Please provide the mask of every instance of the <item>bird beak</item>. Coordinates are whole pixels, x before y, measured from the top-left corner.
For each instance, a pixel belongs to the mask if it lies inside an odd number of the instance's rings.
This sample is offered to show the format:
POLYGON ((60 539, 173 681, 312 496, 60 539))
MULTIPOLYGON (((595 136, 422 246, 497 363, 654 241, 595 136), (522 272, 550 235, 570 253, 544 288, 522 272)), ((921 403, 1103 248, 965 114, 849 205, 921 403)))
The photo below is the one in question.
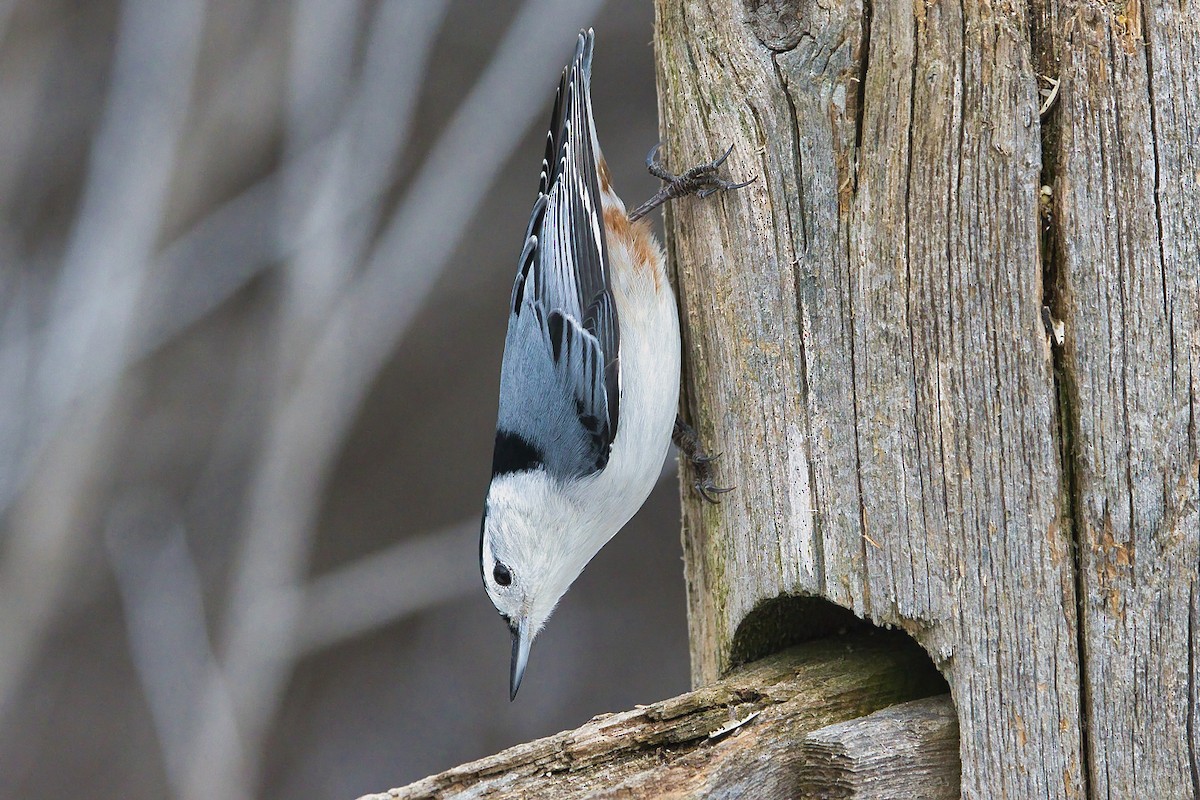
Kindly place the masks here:
POLYGON ((523 616, 511 628, 513 638, 511 670, 510 675, 510 702, 514 700, 522 680, 526 667, 530 650, 532 638, 530 634, 528 618, 523 616))

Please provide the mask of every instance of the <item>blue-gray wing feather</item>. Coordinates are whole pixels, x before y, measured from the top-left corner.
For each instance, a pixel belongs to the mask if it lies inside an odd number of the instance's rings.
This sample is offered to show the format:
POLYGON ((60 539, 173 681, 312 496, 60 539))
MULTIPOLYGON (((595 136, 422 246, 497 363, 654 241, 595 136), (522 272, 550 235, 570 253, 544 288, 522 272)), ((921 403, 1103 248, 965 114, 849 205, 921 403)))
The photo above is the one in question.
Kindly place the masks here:
POLYGON ((554 107, 537 200, 533 208, 513 292, 502 374, 494 474, 541 467, 565 480, 589 475, 605 466, 617 428, 619 409, 619 325, 612 293, 597 168, 591 128, 590 79, 592 36, 581 32, 574 59, 564 71, 554 107))

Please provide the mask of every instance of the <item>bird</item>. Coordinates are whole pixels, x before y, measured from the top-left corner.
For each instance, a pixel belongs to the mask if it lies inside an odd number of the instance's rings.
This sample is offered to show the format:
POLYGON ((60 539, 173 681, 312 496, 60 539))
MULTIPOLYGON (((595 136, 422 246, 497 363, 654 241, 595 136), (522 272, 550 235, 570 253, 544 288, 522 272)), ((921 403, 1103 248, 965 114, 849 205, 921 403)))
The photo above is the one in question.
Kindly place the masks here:
POLYGON ((709 500, 723 491, 711 481, 711 459, 704 452, 694 431, 677 417, 681 352, 678 312, 662 249, 643 216, 658 205, 687 194, 704 195, 745 186, 720 179, 716 173, 729 154, 676 176, 660 165, 657 145, 647 158, 648 169, 666 183, 657 194, 629 213, 615 190, 597 139, 590 94, 594 31, 580 31, 573 58, 563 70, 554 104, 536 199, 528 225, 509 304, 492 469, 481 524, 479 559, 485 591, 511 631, 510 701, 515 698, 527 665, 531 645, 559 601, 590 560, 640 508, 654 486, 673 439, 679 442, 697 470, 696 488, 709 500))

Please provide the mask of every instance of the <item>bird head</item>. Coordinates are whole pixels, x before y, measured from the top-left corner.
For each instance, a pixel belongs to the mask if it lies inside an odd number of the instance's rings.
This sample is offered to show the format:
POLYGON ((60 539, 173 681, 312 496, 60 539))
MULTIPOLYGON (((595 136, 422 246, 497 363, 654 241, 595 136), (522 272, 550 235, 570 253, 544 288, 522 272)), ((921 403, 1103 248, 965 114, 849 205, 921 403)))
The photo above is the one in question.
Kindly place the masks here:
POLYGON ((531 645, 561 598, 603 542, 592 535, 595 525, 575 492, 570 491, 542 469, 496 476, 490 486, 481 527, 480 566, 486 593, 508 625, 513 638, 512 661, 510 677, 510 699, 515 698, 526 666, 531 645))

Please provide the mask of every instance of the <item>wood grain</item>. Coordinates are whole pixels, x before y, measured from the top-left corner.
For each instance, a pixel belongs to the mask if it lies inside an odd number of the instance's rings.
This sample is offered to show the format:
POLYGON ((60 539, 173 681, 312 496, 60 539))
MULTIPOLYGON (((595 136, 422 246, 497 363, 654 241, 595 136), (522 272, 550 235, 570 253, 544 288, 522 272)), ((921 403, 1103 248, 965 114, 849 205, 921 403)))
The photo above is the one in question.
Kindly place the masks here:
POLYGON ((454 796, 501 798, 665 798, 682 797, 783 799, 798 796, 799 761, 804 735, 833 723, 848 720, 900 702, 944 691, 944 684, 919 649, 892 636, 867 634, 808 643, 748 665, 712 686, 629 711, 597 717, 580 728, 524 744, 386 793, 365 796, 362 800, 406 800, 454 796))
MULTIPOLYGON (((717 199, 678 201, 666 215, 685 328, 685 415, 721 459, 717 482, 740 487, 715 507, 684 493, 684 543, 695 684, 715 680, 743 658, 742 623, 778 597, 816 596, 914 635, 951 682, 960 723, 965 797, 1198 796, 1197 756, 1197 400, 1200 135, 1195 11, 1167 2, 1091 3, 863 2, 859 0, 658 0, 657 38, 663 148, 668 167, 681 170, 734 144, 730 177, 760 176, 750 187, 717 199), (1038 72, 1063 79, 1058 104, 1041 125, 1038 72), (1040 314, 1046 303, 1067 325, 1063 351, 1052 347, 1040 314), (1038 210, 1042 182, 1053 185, 1048 218, 1038 210)), ((777 643, 804 635, 792 614, 777 643)), ((768 648, 773 634, 756 624, 757 649, 768 648)))
POLYGON ((1050 221, 1054 275, 1054 314, 1065 322, 1067 334, 1061 356, 1063 410, 1080 566, 1085 737, 1093 797, 1196 797, 1200 792, 1196 749, 1197 633, 1200 550, 1196 429, 1200 347, 1197 301, 1200 293, 1200 25, 1194 9, 1148 0, 1112 13, 1082 2, 1048 2, 1038 8, 1046 51, 1043 64, 1062 79, 1058 108, 1047 118, 1053 215, 1050 221))
POLYGON ((957 800, 960 796, 960 773, 958 724, 953 703, 948 694, 896 705, 863 717, 825 727, 806 736, 801 751, 799 796, 840 800, 887 800, 904 797, 926 800, 957 800))

